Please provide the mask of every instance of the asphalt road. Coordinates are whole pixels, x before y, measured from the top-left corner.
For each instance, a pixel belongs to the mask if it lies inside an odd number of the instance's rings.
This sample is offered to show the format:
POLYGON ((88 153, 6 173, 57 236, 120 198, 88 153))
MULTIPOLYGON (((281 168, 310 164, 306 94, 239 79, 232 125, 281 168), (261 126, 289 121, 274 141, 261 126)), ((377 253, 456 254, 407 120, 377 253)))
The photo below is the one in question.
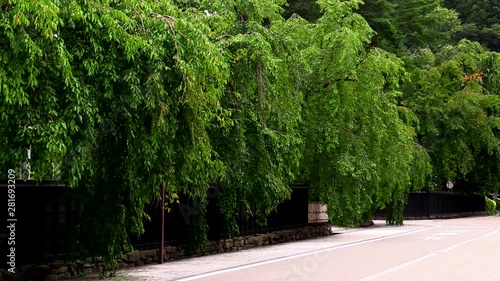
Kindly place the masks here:
POLYGON ((237 252, 197 258, 127 270, 119 273, 123 280, 165 281, 172 280, 187 280, 213 281, 217 280, 256 281, 281 280, 295 281, 304 280, 392 280, 396 281, 425 280, 435 280, 500 281, 500 216, 493 217, 479 217, 445 220, 407 221, 403 227, 393 227, 385 226, 383 221, 376 221, 376 227, 365 229, 336 229, 340 234, 322 238, 295 242, 237 252))

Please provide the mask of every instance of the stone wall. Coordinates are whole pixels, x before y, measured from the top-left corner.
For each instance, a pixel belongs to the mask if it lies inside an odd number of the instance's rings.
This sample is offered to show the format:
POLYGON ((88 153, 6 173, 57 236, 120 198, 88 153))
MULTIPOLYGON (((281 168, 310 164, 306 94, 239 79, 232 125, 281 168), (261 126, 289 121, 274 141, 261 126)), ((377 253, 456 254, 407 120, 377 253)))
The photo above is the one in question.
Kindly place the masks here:
MULTIPOLYGON (((310 225, 300 228, 287 230, 275 231, 270 233, 239 237, 214 241, 210 241, 205 250, 197 255, 187 255, 186 247, 181 245, 175 246, 166 246, 164 250, 165 252, 165 261, 170 261, 197 256, 236 251, 263 246, 311 238, 327 236, 332 234, 331 226, 327 223, 310 225)), ((69 262, 59 261, 48 264, 27 266, 20 268, 16 274, 12 274, 3 269, 0 271, 0 281, 17 280, 27 281, 34 280, 38 281, 47 280, 57 280, 74 279, 80 276, 79 272, 89 275, 98 274, 102 268, 102 259, 98 259, 96 264, 91 263, 90 260, 84 261, 69 262)), ((156 263, 159 261, 159 249, 152 249, 127 253, 118 259, 118 268, 125 268, 139 266, 156 263)))

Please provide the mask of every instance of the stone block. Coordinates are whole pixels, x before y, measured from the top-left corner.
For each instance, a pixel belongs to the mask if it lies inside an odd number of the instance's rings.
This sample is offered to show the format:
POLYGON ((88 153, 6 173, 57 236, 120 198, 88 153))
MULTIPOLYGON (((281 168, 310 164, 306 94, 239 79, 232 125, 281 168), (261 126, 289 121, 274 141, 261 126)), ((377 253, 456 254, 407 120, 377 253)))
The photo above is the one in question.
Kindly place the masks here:
POLYGON ((138 251, 136 251, 133 253, 128 254, 128 259, 126 259, 130 262, 135 262, 141 258, 141 253, 138 251))
POLYGON ((177 252, 177 255, 180 256, 184 256, 185 254, 185 250, 183 248, 179 248, 177 252))
POLYGON ((85 267, 84 272, 85 275, 90 274, 94 272, 93 268, 86 268, 85 267))
POLYGON ((69 270, 68 266, 61 266, 59 269, 59 273, 65 273, 69 271, 69 270))
POLYGON ((40 265, 33 267, 33 268, 29 270, 32 271, 36 273, 44 276, 50 274, 50 268, 49 266, 44 264, 45 265, 40 265))
POLYGON ((71 275, 69 272, 65 272, 63 273, 58 274, 58 279, 62 280, 65 279, 66 279, 72 276, 71 275))
POLYGON ((158 250, 154 249, 152 250, 147 250, 141 251, 141 257, 142 259, 151 258, 155 256, 156 255, 157 255, 158 250))
POLYGON ((261 241, 261 237, 255 236, 257 237, 250 237, 245 244, 247 244, 247 243, 252 245, 256 245, 261 241))
POLYGON ((209 241, 206 246, 205 245, 204 251, 209 252, 214 250, 215 245, 214 241, 209 241))
POLYGON ((64 265, 62 262, 53 262, 55 263, 50 263, 49 265, 50 269, 57 269, 64 265))
POLYGON ((50 274, 50 276, 49 274, 45 280, 59 280, 59 278, 57 274, 50 274))

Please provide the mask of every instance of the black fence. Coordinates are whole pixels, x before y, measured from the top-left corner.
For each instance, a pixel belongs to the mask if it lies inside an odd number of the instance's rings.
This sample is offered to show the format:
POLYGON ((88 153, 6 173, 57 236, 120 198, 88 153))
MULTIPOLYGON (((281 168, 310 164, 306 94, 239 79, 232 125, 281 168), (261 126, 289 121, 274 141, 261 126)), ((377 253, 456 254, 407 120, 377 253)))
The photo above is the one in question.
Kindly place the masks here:
MULTIPOLYGON (((291 187, 291 198, 278 206, 276 211, 270 214, 267 219, 267 224, 262 226, 258 222, 255 216, 246 217, 241 209, 235 216, 240 235, 249 235, 271 231, 300 227, 308 224, 308 187, 304 185, 295 185, 291 187)), ((222 216, 216 207, 218 198, 213 198, 209 203, 209 208, 207 214, 209 227, 211 226, 209 233, 209 238, 214 239, 228 238, 229 234, 222 222, 222 216)), ((252 208, 252 212, 255 213, 255 208, 252 208)))
MULTIPOLYGON (((12 209, 8 209, 6 203, 3 211, 6 216, 4 220, 9 228, 4 227, 0 231, 0 241, 2 257, 2 265, 6 265, 6 257, 5 253, 11 254, 13 251, 15 258, 16 266, 35 262, 47 259, 56 259, 64 256, 66 252, 67 241, 66 237, 69 232, 71 223, 71 203, 68 194, 66 194, 67 188, 49 180, 39 184, 33 181, 28 181, 16 180, 15 184, 15 200, 12 209)), ((1 180, 0 187, 2 194, 3 202, 7 202, 7 180, 1 180)))
MULTIPOLYGON (((53 181, 45 181, 38 184, 33 181, 26 181, 17 180, 15 190, 15 216, 10 218, 6 206, 4 212, 7 225, 12 224, 16 227, 12 233, 7 227, 0 230, 0 239, 1 253, 10 254, 10 237, 15 237, 15 248, 16 266, 60 259, 66 257, 70 231, 72 226, 72 205, 68 188, 53 181)), ((308 221, 308 186, 293 186, 290 199, 278 206, 277 210, 268 217, 266 226, 259 225, 253 215, 246 219, 242 212, 235 214, 240 235, 247 235, 282 229, 287 229, 307 225, 308 221)), ((172 205, 171 212, 165 213, 165 241, 169 244, 184 244, 188 236, 190 227, 194 225, 192 220, 196 218, 201 203, 189 202, 184 198, 180 198, 180 204, 172 205)), ((135 249, 142 249, 158 247, 161 236, 161 205, 157 202, 146 206, 146 211, 152 220, 144 220, 145 233, 140 237, 130 237, 135 249)), ((217 186, 211 186, 207 192, 206 218, 208 223, 208 237, 213 240, 228 237, 229 233, 224 225, 222 216, 217 205, 219 191, 217 186)), ((2 201, 7 202, 7 180, 1 180, 0 187, 3 191, 2 201)), ((5 267, 7 260, 7 255, 2 254, 0 261, 5 267)))
MULTIPOLYGON (((404 215, 406 219, 422 219, 445 218, 478 214, 485 212, 485 201, 484 196, 459 194, 450 192, 438 191, 427 191, 425 192, 410 192, 407 205, 405 206, 404 215)), ((376 213, 374 217, 384 217, 385 215, 383 210, 376 213)))
MULTIPOLYGON (((238 212, 234 214, 239 232, 239 235, 248 235, 284 229, 289 229, 304 226, 308 224, 308 187, 304 185, 295 185, 291 187, 291 198, 278 206, 276 211, 272 212, 267 218, 267 223, 264 225, 260 225, 255 216, 246 216, 241 208, 238 212)), ((168 244, 182 244, 186 243, 189 236, 190 227, 193 227, 193 222, 200 210, 200 202, 189 201, 185 198, 180 198, 180 204, 173 205, 170 212, 165 213, 165 242, 168 244)), ((208 236, 209 240, 214 240, 226 238, 232 235, 224 221, 224 217, 219 210, 218 203, 219 198, 218 195, 220 191, 218 186, 211 185, 207 192, 206 217, 208 228, 208 236)), ((161 236, 161 209, 160 204, 153 204, 147 207, 147 212, 151 219, 150 221, 144 221, 145 233, 140 237, 132 238, 132 243, 136 249, 144 249, 158 247, 161 236)), ((255 208, 252 208, 252 213, 255 213, 255 208)))

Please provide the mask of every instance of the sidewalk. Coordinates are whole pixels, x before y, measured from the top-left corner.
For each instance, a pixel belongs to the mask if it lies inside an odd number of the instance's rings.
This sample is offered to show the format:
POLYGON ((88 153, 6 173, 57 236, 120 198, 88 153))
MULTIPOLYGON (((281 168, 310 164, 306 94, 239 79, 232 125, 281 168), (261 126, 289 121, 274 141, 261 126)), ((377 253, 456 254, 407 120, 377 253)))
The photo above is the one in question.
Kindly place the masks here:
MULTIPOLYGON (((144 266, 128 269, 124 269, 117 272, 117 277, 110 280, 123 281, 160 281, 181 280, 185 281, 198 279, 204 276, 209 276, 214 275, 218 272, 232 270, 236 268, 248 268, 272 262, 278 260, 290 259, 300 256, 309 255, 312 253, 330 248, 359 242, 387 236, 395 235, 421 228, 421 226, 415 225, 410 225, 399 227, 386 226, 384 221, 375 221, 375 226, 367 228, 350 228, 332 227, 334 235, 326 237, 304 240, 249 249, 240 251, 187 259, 155 265, 144 266)), ((89 276, 82 280, 96 280, 98 278, 89 276)))

